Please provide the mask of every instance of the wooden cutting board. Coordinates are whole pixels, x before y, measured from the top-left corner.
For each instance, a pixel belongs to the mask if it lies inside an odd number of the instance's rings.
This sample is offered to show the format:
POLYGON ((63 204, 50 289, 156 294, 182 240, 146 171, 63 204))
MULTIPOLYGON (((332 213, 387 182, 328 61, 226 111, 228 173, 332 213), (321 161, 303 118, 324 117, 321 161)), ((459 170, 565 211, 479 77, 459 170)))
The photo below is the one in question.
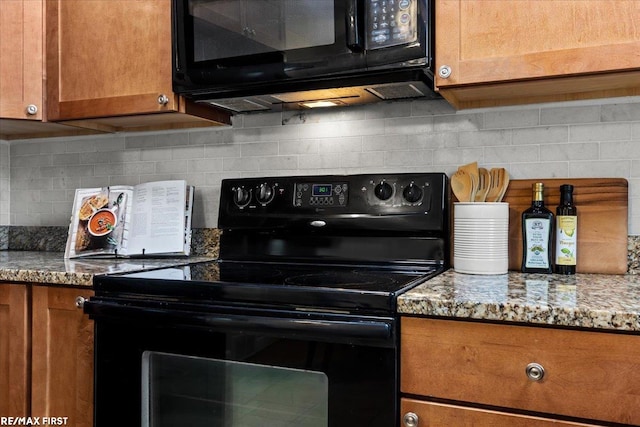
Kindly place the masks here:
POLYGON ((573 199, 578 211, 578 234, 577 271, 583 273, 624 274, 627 270, 628 244, 628 183, 626 179, 618 178, 582 178, 578 179, 511 180, 503 201, 509 202, 509 269, 519 271, 521 267, 522 247, 521 213, 531 206, 532 184, 536 182, 544 182, 544 205, 554 213, 560 198, 560 184, 570 184, 574 186, 573 199))

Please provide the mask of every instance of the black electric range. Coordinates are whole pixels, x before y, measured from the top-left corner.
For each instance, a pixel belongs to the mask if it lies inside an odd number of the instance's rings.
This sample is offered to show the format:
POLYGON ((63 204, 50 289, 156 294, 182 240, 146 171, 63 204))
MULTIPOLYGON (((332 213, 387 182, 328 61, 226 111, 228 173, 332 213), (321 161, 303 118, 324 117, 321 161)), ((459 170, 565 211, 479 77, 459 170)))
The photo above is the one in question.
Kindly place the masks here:
POLYGON ((136 273, 97 277, 94 282, 95 294, 83 307, 96 324, 96 427, 118 424, 149 426, 249 426, 280 425, 343 427, 387 427, 399 424, 399 321, 395 306, 398 295, 447 269, 449 262, 448 180, 442 172, 252 178, 222 180, 219 212, 220 255, 217 261, 136 273), (270 389, 274 373, 287 376, 292 373, 307 377, 293 394, 305 395, 305 405, 313 403, 313 411, 282 400, 288 393, 271 393, 266 401, 278 400, 263 408, 264 398, 236 400, 247 383, 259 383, 261 389, 270 389), (238 373, 248 367, 266 374, 250 374, 251 382, 238 373), (317 397, 302 384, 319 380, 317 397), (245 411, 259 411, 256 424, 247 421, 245 411))

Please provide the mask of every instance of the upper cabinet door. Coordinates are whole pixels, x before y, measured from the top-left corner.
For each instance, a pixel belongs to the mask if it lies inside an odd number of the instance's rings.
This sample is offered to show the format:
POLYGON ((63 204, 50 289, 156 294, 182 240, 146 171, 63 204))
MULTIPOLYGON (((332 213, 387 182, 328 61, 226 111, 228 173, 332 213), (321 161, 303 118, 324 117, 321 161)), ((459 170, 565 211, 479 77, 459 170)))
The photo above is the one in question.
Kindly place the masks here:
POLYGON ((42 0, 0 0, 0 118, 43 120, 43 8, 42 0))
POLYGON ((171 0, 120 0, 100 1, 78 0, 48 0, 46 4, 46 43, 47 59, 46 63, 47 81, 46 87, 48 120, 64 120, 177 111, 179 104, 172 91, 171 40, 171 0))
MULTIPOLYGON (((436 86, 442 90, 463 85, 493 84, 540 79, 595 76, 601 74, 616 73, 616 78, 609 78, 605 75, 598 79, 578 80, 582 90, 601 91, 601 96, 639 94, 640 74, 630 72, 640 72, 640 1, 632 0, 603 1, 597 0, 556 0, 552 1, 532 0, 436 0, 436 86), (636 88, 626 92, 619 89, 636 88)), ((537 92, 559 90, 538 85, 537 92)), ((518 92, 518 86, 506 90, 518 92)), ((520 96, 527 97, 526 91, 520 96)))

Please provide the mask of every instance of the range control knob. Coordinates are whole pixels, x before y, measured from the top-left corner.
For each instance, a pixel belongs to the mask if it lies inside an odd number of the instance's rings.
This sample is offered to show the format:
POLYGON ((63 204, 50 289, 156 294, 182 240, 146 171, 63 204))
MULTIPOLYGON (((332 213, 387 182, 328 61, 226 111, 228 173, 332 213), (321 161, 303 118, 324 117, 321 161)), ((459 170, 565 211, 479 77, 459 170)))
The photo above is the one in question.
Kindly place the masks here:
POLYGON ((393 194, 393 187, 388 183, 384 181, 382 181, 374 187, 374 192, 377 198, 384 201, 384 200, 388 200, 393 194))
POLYGON ((403 191, 403 196, 406 201, 410 203, 415 203, 419 201, 422 197, 423 193, 422 189, 418 186, 411 182, 403 191))
POLYGON ((235 187, 237 188, 233 189, 234 193, 233 199, 235 204, 239 207, 245 207, 250 201, 250 194, 248 190, 247 190, 243 187, 235 187))
POLYGON ((258 188, 257 194, 256 196, 259 203, 265 205, 272 201, 274 196, 274 192, 273 187, 266 183, 262 183, 258 188))

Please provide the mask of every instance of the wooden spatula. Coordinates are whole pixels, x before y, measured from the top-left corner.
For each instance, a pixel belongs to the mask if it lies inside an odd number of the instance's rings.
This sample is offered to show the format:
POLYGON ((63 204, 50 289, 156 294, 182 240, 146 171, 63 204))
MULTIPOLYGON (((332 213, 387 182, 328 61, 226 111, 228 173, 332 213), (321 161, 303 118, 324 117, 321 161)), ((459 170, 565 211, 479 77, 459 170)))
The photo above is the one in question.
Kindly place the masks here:
POLYGON ((473 201, 474 185, 472 176, 463 170, 459 170, 453 174, 451 178, 451 186, 452 190, 458 201, 463 202, 468 202, 473 201))
POLYGON ((483 202, 485 201, 490 188, 491 182, 491 176, 489 172, 486 168, 478 168, 479 180, 478 187, 474 199, 475 202, 483 202))

